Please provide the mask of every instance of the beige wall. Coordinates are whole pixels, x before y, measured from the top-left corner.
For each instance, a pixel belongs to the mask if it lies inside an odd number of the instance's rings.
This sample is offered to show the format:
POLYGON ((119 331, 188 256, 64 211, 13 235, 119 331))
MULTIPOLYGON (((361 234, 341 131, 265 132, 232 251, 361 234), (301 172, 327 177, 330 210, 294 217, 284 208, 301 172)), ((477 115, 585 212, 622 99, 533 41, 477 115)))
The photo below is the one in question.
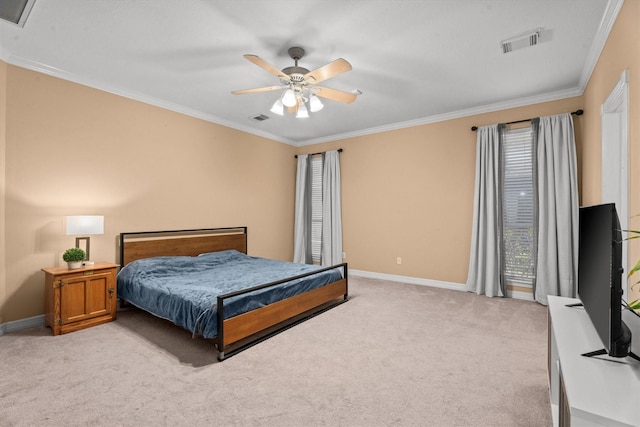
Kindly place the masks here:
MULTIPOLYGON (((344 249, 351 269, 457 283, 466 282, 472 215, 476 134, 469 127, 584 109, 586 115, 575 119, 581 203, 590 204, 600 202, 600 107, 624 69, 630 69, 630 160, 640 156, 640 139, 638 81, 640 67, 639 2, 626 2, 583 96, 299 148, 289 146, 0 62, 0 99, 0 155, 2 203, 0 217, 0 323, 43 314, 42 267, 56 265, 60 252, 73 245, 73 238, 63 234, 63 216, 73 214, 105 214, 105 235, 92 238, 92 258, 115 262, 115 238, 121 231, 249 225, 249 253, 280 259, 292 258, 293 203, 295 184, 294 155, 342 147, 344 249)), ((640 168, 630 161, 630 211, 640 214, 640 168)), ((631 247, 631 261, 640 257, 640 241, 631 247)))
MULTIPOLYGON (((458 283, 465 283, 468 269, 475 159, 475 133, 468 130, 471 125, 484 125, 584 109, 586 113, 580 117, 574 116, 581 205, 600 203, 601 157, 600 115, 601 107, 625 68, 630 71, 629 151, 630 167, 630 215, 640 214, 640 163, 632 160, 640 158, 640 97, 637 89, 640 85, 640 1, 626 1, 620 13, 583 96, 552 102, 383 133, 301 148, 299 154, 342 147, 344 246, 350 268, 458 283), (396 265, 396 256, 402 256, 402 265, 396 265)), ((640 256, 640 243, 639 239, 631 242, 630 263, 634 264, 640 256)), ((640 230, 640 217, 633 217, 630 224, 640 230)), ((640 298, 640 286, 631 291, 631 298, 640 298)))
MULTIPOLYGON (((634 216, 640 213, 640 140, 640 94, 639 90, 640 82, 640 1, 625 1, 623 6, 584 93, 585 120, 582 167, 583 195, 583 204, 587 205, 601 203, 601 129, 600 116, 601 106, 617 83, 624 69, 629 70, 629 196, 630 228, 640 229, 640 218, 634 216)), ((630 242, 629 260, 632 266, 640 257, 640 242, 635 240, 630 242)), ((631 290, 630 298, 640 298, 640 288, 631 290)))
MULTIPOLYGON (((343 197, 343 245, 350 268, 359 270, 463 284, 466 280, 468 269, 474 193, 476 134, 470 130, 471 126, 492 124, 566 112, 582 108, 582 99, 577 97, 568 99, 386 132, 301 148, 299 154, 342 148, 341 162, 343 197), (403 264, 397 265, 397 257, 401 257, 403 264)), ((576 137, 579 142, 581 118, 576 118, 576 137)))
POLYGON ((132 231, 230 226, 249 226, 249 254, 287 260, 292 258, 294 185, 295 175, 294 147, 248 134, 87 87, 3 63, 0 79, 6 78, 6 146, 2 153, 6 155, 6 191, 2 204, 6 212, 6 261, 5 283, 0 282, 0 323, 43 314, 43 267, 56 265, 60 253, 75 244, 73 237, 63 235, 63 216, 75 214, 99 214, 105 216, 105 235, 91 237, 92 259, 97 260, 116 261, 116 236, 121 232, 132 231))
POLYGON ((5 213, 5 169, 6 135, 7 124, 6 121, 6 90, 7 64, 0 60, 0 325, 3 323, 2 310, 1 308, 6 300, 6 274, 5 251, 5 226, 6 222, 5 213))

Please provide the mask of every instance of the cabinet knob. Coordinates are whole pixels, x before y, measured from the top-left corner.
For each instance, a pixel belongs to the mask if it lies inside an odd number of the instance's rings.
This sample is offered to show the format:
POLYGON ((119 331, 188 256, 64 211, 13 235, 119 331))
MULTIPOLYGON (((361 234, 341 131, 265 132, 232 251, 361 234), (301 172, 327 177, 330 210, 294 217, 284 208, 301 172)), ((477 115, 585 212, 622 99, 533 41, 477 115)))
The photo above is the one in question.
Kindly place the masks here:
POLYGON ((110 299, 112 297, 114 292, 114 288, 109 288, 108 290, 110 299))

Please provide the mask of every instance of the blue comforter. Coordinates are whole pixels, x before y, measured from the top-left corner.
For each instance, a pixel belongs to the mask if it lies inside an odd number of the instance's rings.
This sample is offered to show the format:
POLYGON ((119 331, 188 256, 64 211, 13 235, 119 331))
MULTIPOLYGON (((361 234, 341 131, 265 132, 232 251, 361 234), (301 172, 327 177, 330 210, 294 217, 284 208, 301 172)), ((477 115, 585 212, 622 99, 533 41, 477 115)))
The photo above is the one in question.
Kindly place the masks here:
MULTIPOLYGON (((182 256, 172 257, 157 257, 137 260, 122 268, 117 277, 118 297, 157 316, 171 321, 195 334, 201 334, 206 338, 217 337, 217 296, 317 270, 323 268, 318 266, 278 261, 249 256, 234 250, 202 254, 195 257, 182 256)), ((340 270, 334 269, 319 274, 227 299, 224 304, 224 317, 228 318, 333 282, 342 278, 340 270)))

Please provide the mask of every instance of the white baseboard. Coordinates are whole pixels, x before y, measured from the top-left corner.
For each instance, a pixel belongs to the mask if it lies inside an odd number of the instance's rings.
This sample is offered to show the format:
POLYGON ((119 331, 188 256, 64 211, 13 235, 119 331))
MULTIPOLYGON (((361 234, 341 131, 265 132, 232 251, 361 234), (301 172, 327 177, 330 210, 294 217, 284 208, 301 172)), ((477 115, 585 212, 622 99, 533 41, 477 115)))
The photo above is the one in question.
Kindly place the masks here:
POLYGON ((36 327, 40 327, 45 326, 44 315, 40 315, 32 317, 4 323, 5 324, 0 324, 0 336, 5 334, 19 331, 36 327))
POLYGON ((457 283, 438 281, 427 279, 413 277, 388 274, 349 269, 349 275, 377 279, 420 285, 434 287, 463 291, 465 290, 465 285, 457 283))
POLYGON ((515 299, 530 301, 534 302, 535 300, 533 293, 524 292, 518 291, 513 291, 507 290, 507 297, 515 299))
MULTIPOLYGON (((427 286, 447 289, 461 291, 465 291, 465 284, 450 282, 439 281, 427 279, 405 276, 395 275, 357 270, 353 269, 349 269, 349 274, 355 276, 392 281, 397 282, 427 286)), ((533 301, 533 294, 519 291, 507 291, 507 297, 516 299, 520 299, 529 301, 533 301)))
MULTIPOLYGON (((460 291, 465 291, 465 284, 455 283, 405 276, 363 271, 361 270, 349 269, 349 274, 355 276, 392 281, 396 282, 420 285, 460 291)), ((9 333, 31 328, 44 326, 44 315, 41 315, 15 321, 8 322, 0 325, 0 336, 9 333)), ((515 291, 509 291, 507 296, 511 298, 533 301, 533 297, 531 293, 515 291)))

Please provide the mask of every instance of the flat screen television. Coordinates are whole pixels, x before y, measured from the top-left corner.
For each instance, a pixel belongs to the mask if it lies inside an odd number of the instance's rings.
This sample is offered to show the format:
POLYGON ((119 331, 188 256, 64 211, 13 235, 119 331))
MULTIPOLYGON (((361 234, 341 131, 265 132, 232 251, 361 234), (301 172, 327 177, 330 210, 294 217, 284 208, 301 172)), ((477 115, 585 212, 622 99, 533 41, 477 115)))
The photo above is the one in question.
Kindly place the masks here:
POLYGON ((622 261, 622 233, 615 205, 611 203, 579 208, 579 251, 578 274, 578 296, 599 336, 604 346, 603 349, 584 354, 584 356, 607 355, 619 358, 630 356, 637 358, 630 350, 631 340, 631 332, 622 319, 622 276, 623 272, 622 261))

